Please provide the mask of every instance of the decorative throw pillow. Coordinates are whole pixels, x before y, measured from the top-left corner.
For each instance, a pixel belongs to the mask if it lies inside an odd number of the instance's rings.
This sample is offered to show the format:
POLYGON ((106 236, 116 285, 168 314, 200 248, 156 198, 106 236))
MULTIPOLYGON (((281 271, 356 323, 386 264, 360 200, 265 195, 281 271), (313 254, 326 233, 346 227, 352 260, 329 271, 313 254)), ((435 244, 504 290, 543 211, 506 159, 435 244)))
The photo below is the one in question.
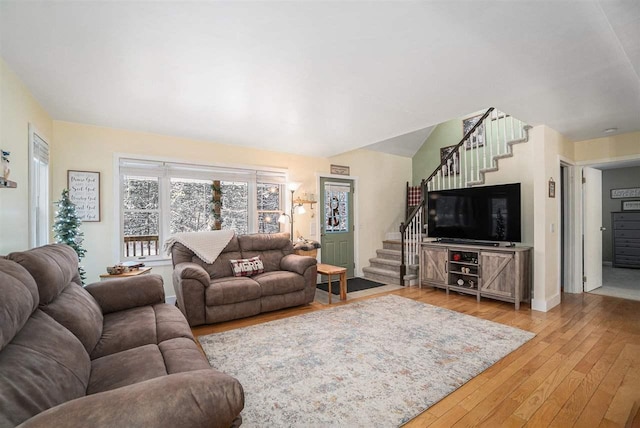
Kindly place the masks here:
POLYGON ((256 256, 248 259, 231 259, 230 261, 234 275, 234 276, 238 277, 247 276, 251 276, 259 274, 264 272, 264 266, 260 256, 256 256))

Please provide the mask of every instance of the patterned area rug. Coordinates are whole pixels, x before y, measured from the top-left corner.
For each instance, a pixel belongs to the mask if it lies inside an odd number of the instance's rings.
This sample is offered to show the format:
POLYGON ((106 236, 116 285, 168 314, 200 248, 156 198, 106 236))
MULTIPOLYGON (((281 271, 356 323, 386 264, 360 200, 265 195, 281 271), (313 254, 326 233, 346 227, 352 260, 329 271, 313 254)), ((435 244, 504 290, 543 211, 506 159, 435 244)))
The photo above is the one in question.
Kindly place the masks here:
POLYGON ((198 337, 212 366, 239 379, 245 390, 245 407, 242 413, 244 427, 393 427, 405 423, 532 338, 535 334, 394 295, 388 295, 346 305, 240 329, 198 337))

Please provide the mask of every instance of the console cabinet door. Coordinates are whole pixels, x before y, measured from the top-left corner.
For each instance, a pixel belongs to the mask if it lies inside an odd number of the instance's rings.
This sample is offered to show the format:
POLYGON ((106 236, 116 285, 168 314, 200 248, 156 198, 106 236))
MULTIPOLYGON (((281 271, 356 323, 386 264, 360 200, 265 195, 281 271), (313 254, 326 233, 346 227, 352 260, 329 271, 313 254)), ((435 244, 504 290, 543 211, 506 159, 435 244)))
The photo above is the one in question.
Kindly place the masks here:
POLYGON ((421 279, 424 283, 445 285, 447 282, 447 264, 448 252, 447 248, 422 247, 422 254, 421 279))
POLYGON ((500 252, 482 251, 480 255, 480 264, 482 271, 481 292, 497 296, 515 298, 515 290, 518 279, 516 273, 516 265, 513 253, 507 252, 500 252))

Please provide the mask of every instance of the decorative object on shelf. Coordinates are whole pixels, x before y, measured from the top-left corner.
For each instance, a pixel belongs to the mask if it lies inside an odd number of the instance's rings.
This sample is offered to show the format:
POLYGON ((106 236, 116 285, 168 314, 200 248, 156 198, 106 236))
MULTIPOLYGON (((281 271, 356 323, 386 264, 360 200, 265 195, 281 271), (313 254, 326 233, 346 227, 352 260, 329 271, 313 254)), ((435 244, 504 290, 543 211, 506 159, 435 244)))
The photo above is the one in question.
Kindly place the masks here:
POLYGON ((629 198, 640 197, 640 187, 636 187, 638 188, 629 188, 615 189, 611 189, 611 199, 616 199, 629 198))
POLYGON ((460 166, 459 153, 456 151, 452 156, 447 159, 448 155, 458 146, 456 145, 449 146, 440 148, 440 154, 441 164, 447 165, 442 169, 444 176, 452 175, 456 175, 460 173, 460 166))
MULTIPOLYGON (((69 245, 76 251, 79 261, 84 257, 86 251, 82 246, 84 235, 79 229, 82 222, 77 214, 75 205, 70 199, 68 190, 63 188, 61 199, 54 203, 58 206, 53 227, 55 242, 69 245)), ((82 265, 78 265, 78 270, 82 283, 85 284, 86 273, 82 265)))
MULTIPOLYGON (((468 150, 478 148, 484 146, 484 124, 477 127, 475 132, 465 141, 465 148, 468 150)), ((462 119, 462 129, 463 137, 469 132, 482 117, 484 115, 481 114, 470 117, 462 119)))
POLYGON ((2 174, 0 177, 0 188, 17 188, 17 183, 8 179, 11 171, 9 167, 10 162, 9 158, 10 152, 0 148, 1 152, 2 174))
POLYGON ((549 198, 555 198, 556 191, 555 182, 552 177, 549 179, 548 186, 548 194, 549 198))
POLYGON ((86 222, 100 222, 100 172, 84 171, 68 170, 68 179, 69 199, 73 202, 76 207, 77 213, 80 220, 86 222))
POLYGON ((459 286, 463 286, 464 285, 464 281, 463 279, 459 279, 458 278, 457 283, 459 286))
POLYGON ((330 174, 350 176, 350 167, 348 166, 337 165, 331 164, 330 167, 330 174))
POLYGON ((3 149, 1 149, 1 153, 2 169, 3 173, 2 177, 6 179, 7 181, 9 178, 10 172, 9 163, 10 165, 9 155, 10 157, 10 152, 3 149))
POLYGON ((628 200, 626 201, 622 201, 621 207, 621 211, 639 211, 640 209, 640 200, 628 200))
POLYGON ((115 265, 113 266, 109 266, 105 269, 109 275, 119 275, 123 273, 129 272, 129 267, 121 265, 115 265))
POLYGON ((456 261, 460 261, 461 259, 461 254, 459 253, 454 253, 452 256, 452 260, 456 261))

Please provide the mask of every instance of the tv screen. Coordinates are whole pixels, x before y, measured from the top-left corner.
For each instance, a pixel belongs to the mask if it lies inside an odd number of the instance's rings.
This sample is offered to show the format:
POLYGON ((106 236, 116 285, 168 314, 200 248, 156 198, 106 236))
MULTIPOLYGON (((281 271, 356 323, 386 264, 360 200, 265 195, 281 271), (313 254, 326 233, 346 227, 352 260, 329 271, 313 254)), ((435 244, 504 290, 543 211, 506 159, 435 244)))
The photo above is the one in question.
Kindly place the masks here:
POLYGON ((433 191, 429 192, 427 200, 428 218, 428 236, 440 238, 465 239, 487 241, 498 241, 521 242, 521 200, 520 183, 433 191))

